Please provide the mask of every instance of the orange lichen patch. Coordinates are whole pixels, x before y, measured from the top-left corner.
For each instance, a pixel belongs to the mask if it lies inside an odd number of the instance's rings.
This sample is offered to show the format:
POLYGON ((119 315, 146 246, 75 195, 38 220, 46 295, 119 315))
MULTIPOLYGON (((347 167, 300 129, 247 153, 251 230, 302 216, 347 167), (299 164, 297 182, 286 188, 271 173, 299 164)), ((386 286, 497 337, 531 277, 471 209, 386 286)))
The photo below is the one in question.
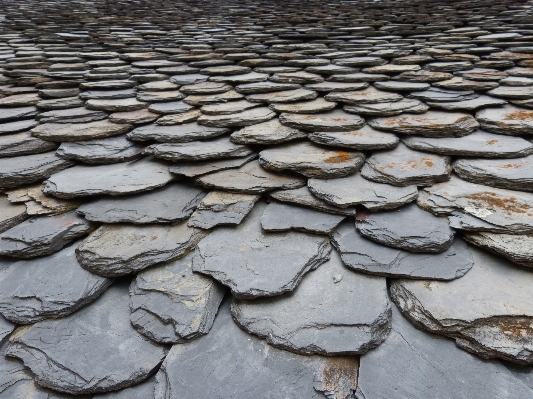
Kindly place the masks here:
POLYGON ((392 126, 397 124, 399 125, 404 123, 408 121, 408 118, 406 117, 395 117, 397 118, 392 118, 386 121, 385 124, 388 126, 392 126))
POLYGON ((492 145, 498 142, 500 140, 494 139, 492 140, 490 140, 486 142, 486 144, 491 145, 492 145))
POLYGON ((336 156, 333 156, 328 158, 323 161, 326 163, 343 163, 351 160, 354 159, 354 158, 353 154, 347 153, 349 152, 339 151, 336 156))
POLYGON ((514 197, 500 198, 496 193, 490 192, 481 192, 469 195, 464 197, 480 203, 480 206, 488 206, 493 209, 499 209, 503 210, 507 212, 507 214, 516 213, 524 214, 531 210, 531 207, 528 205, 520 202, 514 197))
POLYGON ((517 163, 513 164, 511 163, 504 165, 499 166, 499 168, 505 169, 514 168, 520 168, 525 165, 524 164, 522 161, 521 163, 517 163))
POLYGON ((531 337, 533 334, 533 321, 523 318, 514 318, 508 317, 497 321, 496 327, 504 334, 515 339, 521 339, 531 337))
POLYGON ((371 213, 363 211, 358 211, 356 215, 356 219, 362 221, 368 219, 371 215, 371 213))
POLYGON ((533 120, 533 111, 529 111, 523 110, 522 111, 518 111, 511 113, 506 116, 506 119, 518 120, 520 121, 533 120))

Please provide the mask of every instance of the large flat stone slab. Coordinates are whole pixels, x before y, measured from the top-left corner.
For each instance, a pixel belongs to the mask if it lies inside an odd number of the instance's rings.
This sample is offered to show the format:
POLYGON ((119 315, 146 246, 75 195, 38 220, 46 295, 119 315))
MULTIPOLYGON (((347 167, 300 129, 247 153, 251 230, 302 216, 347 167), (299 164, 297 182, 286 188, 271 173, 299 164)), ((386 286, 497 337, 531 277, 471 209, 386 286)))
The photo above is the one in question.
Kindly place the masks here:
POLYGON ((54 142, 77 141, 111 137, 119 135, 127 132, 134 127, 129 124, 121 124, 109 122, 108 120, 100 120, 98 121, 83 123, 44 123, 32 129, 31 132, 33 136, 46 140, 54 142))
POLYGON ((292 293, 273 298, 262 298, 251 300, 234 299, 231 308, 234 319, 243 329, 264 339, 273 346, 301 354, 344 355, 364 353, 382 343, 390 331, 391 312, 386 285, 386 279, 373 276, 367 276, 349 271, 344 267, 338 254, 333 252, 331 259, 306 276, 298 288, 292 293), (352 306, 339 306, 339 303, 350 303, 352 306))
POLYGON ((197 273, 192 273, 192 262, 193 252, 183 258, 160 265, 140 272, 132 282, 130 289, 131 322, 135 329, 155 342, 166 344, 185 343, 208 333, 212 325, 225 292, 225 288, 212 279, 197 273))
POLYGON ((143 337, 131 327, 127 284, 121 283, 112 286, 90 306, 86 307, 63 319, 42 321, 26 329, 22 329, 12 336, 6 353, 10 356, 20 358, 33 373, 38 384, 61 392, 77 394, 103 392, 128 387, 146 379, 154 372, 166 354, 166 350, 143 337))
POLYGON ((209 140, 189 142, 185 143, 170 143, 154 144, 146 148, 145 153, 152 154, 159 158, 174 162, 179 161, 199 161, 215 159, 220 159, 246 156, 251 154, 252 150, 247 146, 231 142, 228 137, 222 137, 209 140))
POLYGON ((142 156, 143 146, 129 140, 124 136, 109 137, 111 138, 98 139, 76 142, 68 142, 62 143, 55 153, 63 158, 90 164, 106 164, 123 162, 133 160, 142 156))
POLYGON ((296 232, 270 233, 261 231, 261 220, 266 204, 258 203, 244 221, 236 227, 220 227, 198 244, 193 262, 193 270, 211 276, 231 289, 234 296, 245 298, 252 298, 264 296, 275 296, 295 289, 307 272, 314 269, 329 259, 331 249, 328 238, 296 232))
POLYGON ((202 126, 195 123, 185 123, 187 124, 165 126, 157 125, 148 125, 137 128, 127 134, 128 139, 136 141, 145 141, 154 140, 158 142, 187 142, 212 138, 229 132, 230 130, 226 128, 221 128, 202 126))

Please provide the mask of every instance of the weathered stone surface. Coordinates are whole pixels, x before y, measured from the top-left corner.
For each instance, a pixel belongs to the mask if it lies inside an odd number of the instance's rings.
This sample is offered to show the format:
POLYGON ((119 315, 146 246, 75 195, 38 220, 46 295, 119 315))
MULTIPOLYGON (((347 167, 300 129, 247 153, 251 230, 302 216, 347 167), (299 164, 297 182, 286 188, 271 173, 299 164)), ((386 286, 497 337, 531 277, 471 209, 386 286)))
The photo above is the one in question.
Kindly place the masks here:
POLYGON ((421 151, 435 153, 452 156, 464 156, 494 158, 519 158, 533 153, 533 145, 531 142, 519 137, 512 137, 489 133, 481 130, 478 130, 465 137, 457 138, 453 137, 447 138, 415 137, 415 136, 402 138, 402 142, 410 148, 421 151))
POLYGON ((115 90, 90 90, 79 93, 79 97, 84 100, 97 99, 107 99, 105 100, 114 99, 121 99, 132 98, 136 96, 136 90, 133 88, 127 88, 129 89, 115 90))
POLYGON ((306 276, 298 288, 292 293, 273 298, 261 298, 253 300, 242 300, 234 299, 231 308, 234 319, 245 330, 267 340, 271 345, 302 354, 340 355, 345 354, 361 354, 379 345, 389 333, 391 320, 391 307, 389 303, 385 278, 362 275, 349 271, 343 266, 339 255, 334 251, 331 259, 306 276), (338 307, 341 302, 349 302, 352 306, 338 307))
POLYGON ((197 119, 199 125, 214 127, 241 127, 248 126, 267 121, 275 117, 277 115, 272 111, 265 107, 258 107, 247 110, 227 115, 203 115, 197 119))
MULTIPOLYGON (((510 234, 533 233, 533 213, 529 212, 533 204, 533 194, 501 189, 470 183, 453 176, 448 182, 440 183, 422 190, 418 198, 418 205, 427 210, 438 215, 448 215, 452 214, 464 215, 468 218, 472 218, 479 223, 478 227, 473 226, 468 230, 489 231, 505 229, 510 234)), ((460 228, 459 226, 451 224, 455 228, 460 228)))
POLYGON ((254 161, 247 163, 243 166, 237 169, 224 170, 199 177, 195 182, 206 187, 218 189, 225 191, 240 193, 257 194, 277 189, 283 189, 298 188, 306 184, 304 179, 298 177, 286 176, 271 172, 266 170, 260 166, 259 162, 254 161))
POLYGON ((174 179, 168 171, 168 165, 149 157, 136 161, 98 166, 84 166, 78 165, 74 167, 53 175, 47 180, 43 192, 62 198, 71 198, 83 196, 104 194, 113 195, 121 195, 137 193, 163 186, 174 179))
POLYGON ((301 102, 287 103, 279 103, 281 104, 274 103, 269 106, 269 108, 277 112, 284 112, 305 114, 309 114, 329 111, 335 108, 338 103, 327 101, 322 98, 318 98, 310 101, 301 102))
POLYGON ((473 259, 467 244, 457 237, 449 248, 439 254, 415 253, 382 245, 365 238, 356 230, 353 221, 347 220, 342 222, 333 235, 333 244, 340 253, 344 265, 359 272, 382 276, 397 278, 401 277, 419 279, 451 280, 461 277, 470 270, 473 265, 473 259))
POLYGON ((296 232, 271 233, 263 232, 261 228, 261 217, 266 207, 265 203, 258 203, 244 221, 236 227, 220 227, 198 244, 193 262, 193 270, 211 276, 230 288, 234 296, 245 298, 252 298, 264 296, 273 296, 294 290, 306 273, 316 268, 329 259, 331 249, 328 238, 296 232))
POLYGON ((85 104, 86 108, 96 110, 100 110, 110 112, 122 112, 139 110, 147 107, 149 105, 145 102, 138 101, 134 98, 126 98, 124 99, 92 99, 88 100, 85 104))
POLYGON ((475 245, 502 256, 519 265, 529 267, 533 267, 533 235, 507 234, 497 234, 489 232, 478 232, 476 233, 468 233, 464 236, 467 241, 475 245))
POLYGON ((239 168, 245 164, 257 158, 259 154, 252 154, 246 157, 234 158, 219 160, 197 161, 185 162, 177 163, 169 167, 169 171, 173 174, 189 177, 195 177, 214 172, 239 168))
POLYGON ((148 110, 154 113, 159 114, 167 115, 168 114, 179 114, 187 112, 194 109, 194 107, 181 101, 171 101, 167 102, 159 102, 153 103, 149 105, 148 110))
POLYGON ((386 246, 419 253, 441 253, 451 246, 454 236, 454 232, 450 227, 447 218, 435 216, 428 212, 421 209, 415 204, 409 204, 401 208, 391 211, 375 213, 359 213, 356 218, 356 228, 363 236, 386 246))
POLYGON ((401 142, 397 147, 391 150, 387 151, 374 152, 366 161, 361 171, 362 176, 370 180, 381 183, 385 183, 397 186, 407 186, 411 185, 424 186, 428 186, 438 182, 446 181, 450 178, 451 166, 449 157, 421 152, 412 150, 401 142))
POLYGON ((62 214, 77 208, 81 203, 75 200, 68 200, 60 199, 44 194, 42 191, 44 184, 36 184, 38 185, 27 186, 17 189, 8 191, 8 199, 12 202, 24 202, 26 206, 26 213, 29 215, 54 214, 62 214))
POLYGON ((130 287, 130 296, 131 322, 135 329, 153 341, 164 344, 184 343, 208 333, 212 325, 226 289, 211 278, 192 272, 192 262, 193 252, 183 258, 154 267, 139 273, 133 281, 130 287))
POLYGON ((461 91, 457 90, 448 90, 436 87, 432 87, 429 89, 424 91, 418 92, 414 92, 409 95, 410 98, 413 98, 427 102, 432 102, 436 103, 443 102, 459 102, 471 100, 478 98, 479 96, 470 90, 465 90, 461 91))
POLYGON ((367 104, 349 105, 342 107, 346 112, 363 115, 372 116, 391 116, 398 115, 403 113, 422 114, 428 111, 429 107, 425 104, 418 100, 410 99, 404 99, 394 102, 372 103, 367 104))
POLYGON ((177 225, 146 225, 114 224, 101 226, 79 245, 76 251, 78 260, 85 269, 102 276, 115 277, 137 272, 157 263, 171 260, 181 257, 194 248, 198 242, 207 235, 209 231, 189 227, 184 223, 177 225))
POLYGON ((407 91, 409 92, 429 89, 431 86, 427 83, 410 82, 392 81, 388 81, 384 82, 377 82, 373 85, 378 89, 390 91, 401 91, 399 92, 407 91))
POLYGON ((397 280, 392 282, 391 291, 392 298, 406 317, 419 328, 454 338, 460 348, 486 358, 499 358, 521 364, 532 364, 533 358, 530 337, 532 319, 531 310, 532 301, 529 293, 529 286, 533 280, 533 275, 528 271, 513 267, 507 261, 483 251, 472 249, 475 264, 464 277, 450 282, 397 280))
POLYGON ((106 120, 86 123, 77 123, 73 124, 67 123, 45 123, 31 130, 31 133, 36 137, 55 142, 76 141, 86 140, 109 137, 119 135, 127 132, 134 127, 128 124, 122 124, 112 123, 106 120))
POLYGON ((296 89, 292 90, 288 90, 264 93, 252 94, 246 96, 246 100, 247 100, 253 103, 266 103, 270 104, 283 103, 289 103, 297 101, 310 100, 315 99, 318 95, 316 92, 308 89, 296 89))
POLYGON ((529 398, 533 397, 530 380, 531 376, 531 368, 513 368, 493 360, 483 360, 457 349, 448 339, 416 330, 401 314, 394 305, 392 311, 392 329, 386 340, 376 349, 367 353, 360 358, 358 385, 355 397, 359 399, 384 398, 401 398, 424 399, 444 394, 448 398, 484 399, 492 396, 529 398))
POLYGON ((214 397, 227 399, 246 396, 268 399, 302 397, 313 399, 323 398, 325 393, 331 398, 348 399, 356 388, 358 363, 356 357, 330 357, 298 355, 269 346, 266 342, 241 330, 232 320, 229 299, 222 303, 212 329, 209 334, 185 345, 174 345, 165 360, 156 376, 155 399, 201 398, 214 397), (213 383, 191 383, 191 381, 206 381, 208 379, 213 383), (229 376, 239 376, 234 379, 229 376))
POLYGON ((342 208, 357 205, 362 205, 371 210, 393 209, 413 201, 417 198, 418 194, 416 186, 396 187, 367 180, 358 173, 347 177, 335 179, 309 179, 308 184, 311 193, 329 203, 342 208))
POLYGON ((192 109, 189 111, 177 114, 173 114, 165 115, 159 118, 156 122, 157 125, 165 126, 172 125, 178 125, 196 121, 203 113, 198 109, 192 109))
POLYGON ((89 220, 107 223, 132 223, 136 224, 157 223, 167 223, 185 220, 191 215, 206 193, 201 189, 180 183, 174 183, 159 189, 145 193, 129 196, 111 197, 105 198, 80 206, 77 211, 89 220))
MULTIPOLYGON (((187 84, 181 87, 180 91, 185 94, 199 95, 202 94, 218 94, 226 92, 232 89, 232 86, 228 85, 224 83, 208 82, 201 82, 193 84, 187 84)), ((171 77, 170 81, 177 83, 171 77)))
POLYGON ((427 101, 427 104, 433 108, 441 110, 450 111, 475 111, 479 109, 504 105, 508 102, 507 101, 487 96, 480 96, 474 99, 455 102, 435 102, 427 101))
POLYGON ((173 90, 169 91, 142 91, 136 95, 137 100, 147 102, 162 102, 176 100, 180 100, 184 99, 186 95, 185 95, 178 90, 173 90))
POLYGON ((455 136, 460 137, 471 133, 479 127, 479 124, 471 115, 462 113, 450 113, 438 111, 429 111, 421 115, 405 115, 372 119, 368 121, 369 125, 379 130, 390 131, 397 133, 412 135, 419 135, 429 137, 451 137, 455 136))
POLYGON ((0 110, 0 122, 15 120, 26 118, 30 118, 35 116, 39 113, 36 107, 30 106, 24 107, 4 108, 0 110))
POLYGON ((362 127, 365 123, 364 119, 356 115, 346 113, 341 110, 334 110, 329 112, 309 115, 304 114, 284 113, 279 116, 279 119, 282 124, 297 129, 315 131, 347 131, 356 130, 362 127))
POLYGON ((24 221, 27 218, 26 207, 25 205, 11 203, 6 196, 0 194, 0 233, 1 233, 24 221))
POLYGON ((246 127, 231 134, 230 139, 232 142, 240 144, 264 144, 268 145, 272 144, 276 144, 306 137, 308 135, 303 131, 282 125, 277 118, 265 122, 246 127))
POLYGON ((316 211, 311 209, 277 202, 272 202, 266 208, 261 219, 261 224, 264 230, 269 231, 285 231, 292 230, 320 234, 331 234, 336 227, 345 217, 316 211))
POLYGON ((510 86, 500 86, 488 91, 487 94, 495 97, 499 97, 507 99, 525 100, 533 98, 533 87, 524 86, 520 87, 510 86))
POLYGON ((30 132, 24 132, 8 135, 0 135, 0 157, 10 157, 14 156, 36 154, 56 149, 57 145, 54 143, 42 140, 33 136, 30 132))
POLYGON ((250 83, 238 85, 235 89, 236 92, 244 94, 267 93, 274 92, 290 90, 296 90, 302 87, 300 84, 294 83, 279 83, 268 81, 263 81, 265 82, 250 83))
POLYGON ((307 177, 330 178, 347 176, 359 170, 364 161, 364 154, 359 152, 334 151, 326 148, 320 147, 308 142, 299 142, 281 145, 270 149, 260 151, 259 164, 265 168, 277 171, 289 170, 300 173, 307 177))
POLYGON ((143 337, 134 330, 129 321, 128 290, 127 284, 122 283, 113 285, 90 306, 84 308, 62 319, 42 321, 19 331, 11 337, 6 353, 10 356, 20 358, 33 373, 38 384, 58 391, 76 394, 102 392, 123 388, 144 380, 155 370, 166 355, 166 350, 143 337))
POLYGON ((336 101, 348 104, 366 104, 381 103, 394 102, 402 100, 404 96, 394 93, 378 90, 373 87, 370 87, 366 89, 349 92, 334 92, 325 96, 325 99, 329 101, 336 101))
POLYGON ((137 128, 126 135, 130 140, 139 141, 143 141, 154 140, 160 142, 187 142, 215 137, 230 131, 226 128, 208 127, 199 125, 196 123, 187 123, 182 125, 169 126, 149 125, 137 128))
POLYGON ((205 105, 201 107, 201 113, 208 115, 228 115, 240 112, 257 107, 260 104, 251 103, 245 100, 239 100, 237 101, 233 101, 222 103, 205 105))
POLYGON ((334 206, 317 197, 312 194, 307 186, 304 186, 296 189, 280 190, 272 191, 269 196, 279 201, 291 203, 304 206, 321 211, 337 215, 351 216, 355 215, 356 211, 354 207, 350 207, 342 208, 334 206))
POLYGON ((344 92, 363 89, 369 87, 369 83, 365 82, 352 82, 354 83, 346 82, 331 82, 327 81, 321 83, 313 84, 309 84, 304 87, 308 89, 321 92, 344 92))
POLYGON ((300 84, 313 83, 319 83, 324 81, 323 77, 317 74, 310 73, 302 71, 298 71, 296 72, 276 73, 269 78, 270 81, 281 83, 296 83, 300 84))
POLYGON ((94 395, 91 399, 144 399, 153 397, 154 393, 155 383, 155 375, 146 380, 133 386, 116 391, 100 394, 94 395))
POLYGON ((0 135, 25 131, 34 127, 38 125, 38 122, 30 119, 31 120, 24 120, 20 121, 8 122, 0 124, 0 135))
POLYGON ((15 262, 0 272, 0 313, 9 320, 18 324, 26 324, 33 323, 50 318, 60 318, 68 315, 96 299, 112 283, 111 279, 98 276, 81 268, 76 259, 75 254, 76 242, 74 244, 50 256, 30 260, 15 262))
POLYGON ((481 126, 481 128, 489 132, 508 135, 514 135, 533 134, 533 110, 528 110, 511 105, 507 105, 500 108, 492 109, 485 109, 476 113, 476 118, 481 126))
POLYGON ((488 186, 520 191, 533 192, 533 156, 529 156, 515 159, 460 159, 454 162, 453 167, 455 173, 462 179, 473 183, 482 184, 488 186))
POLYGON ((71 161, 62 159, 53 152, 44 153, 14 157, 6 158, 0 158, 0 189, 4 189, 18 187, 28 184, 41 181, 57 172, 67 168, 73 164, 71 161))
POLYGON ((396 147, 399 141, 398 137, 393 134, 382 132, 374 129, 367 125, 366 125, 359 129, 345 132, 310 132, 308 136, 310 140, 318 144, 337 147, 341 147, 359 150, 388 149, 396 147))
POLYGON ((160 115, 153 113, 146 109, 142 109, 136 111, 118 112, 114 113, 109 116, 109 121, 113 123, 122 124, 139 124, 148 123, 156 120, 160 115))
POLYGON ((157 157, 174 162, 179 161, 194 161, 238 157, 247 156, 253 152, 248 146, 232 143, 227 136, 210 140, 181 143, 171 143, 155 144, 150 146, 145 149, 144 153, 153 154, 157 157))
POLYGON ((204 229, 210 229, 218 225, 238 225, 247 215, 260 197, 259 195, 229 193, 221 191, 213 191, 201 200, 197 208, 190 218, 188 224, 191 227, 198 227, 204 229))
POLYGON ((62 143, 55 153, 60 157, 89 164, 108 164, 129 161, 142 157, 143 146, 129 140, 123 135, 114 137, 67 143, 62 143))
POLYGON ((86 123, 108 118, 106 113, 102 111, 89 110, 84 107, 80 107, 78 108, 73 108, 43 112, 37 115, 35 119, 43 123, 86 123))
POLYGON ((434 86, 454 90, 470 90, 483 91, 493 89, 499 86, 497 82, 469 80, 464 78, 458 77, 454 77, 451 79, 432 83, 434 86))
POLYGON ((241 94, 240 94, 233 90, 230 90, 223 93, 216 94, 194 95, 189 95, 182 101, 190 105, 197 106, 212 104, 222 103, 230 101, 239 100, 245 97, 241 94))

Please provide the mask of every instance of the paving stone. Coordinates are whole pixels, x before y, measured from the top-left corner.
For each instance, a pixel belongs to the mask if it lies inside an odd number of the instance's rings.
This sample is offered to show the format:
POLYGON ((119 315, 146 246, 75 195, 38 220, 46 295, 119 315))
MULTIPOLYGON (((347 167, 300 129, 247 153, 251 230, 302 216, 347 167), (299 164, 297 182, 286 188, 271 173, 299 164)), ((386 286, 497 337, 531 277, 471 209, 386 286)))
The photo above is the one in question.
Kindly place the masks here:
POLYGON ((198 227, 204 229, 210 229, 219 225, 238 225, 247 215, 260 197, 259 195, 229 193, 222 191, 212 191, 202 199, 195 211, 191 216, 188 223, 189 227, 198 227))
MULTIPOLYGON (((472 226, 468 230, 489 231, 504 229, 508 233, 517 234, 533 232, 533 213, 530 213, 530 209, 533 204, 533 194, 490 187, 471 183, 453 176, 449 181, 425 188, 420 193, 418 200, 418 205, 427 210, 437 215, 467 216, 466 222, 471 223, 477 222, 478 226, 472 226), (468 218, 474 219, 469 221, 468 218)), ((452 224, 452 228, 461 228, 459 226, 452 224)))
POLYGON ((220 227, 198 244, 193 262, 193 270, 211 276, 230 288, 234 296, 245 298, 252 298, 264 296, 273 296, 294 290, 306 273, 314 269, 329 259, 331 249, 327 238, 298 232, 290 232, 274 233, 262 232, 261 225, 261 217, 266 207, 265 203, 258 203, 244 221, 236 227, 220 227))
POLYGON ((382 118, 376 118, 368 121, 369 125, 379 130, 389 131, 402 134, 413 135, 419 135, 427 137, 461 137, 467 135, 477 129, 480 125, 470 114, 454 112, 456 113, 437 111, 429 111, 421 115, 405 115, 382 118))
POLYGON ((139 273, 133 281, 130 287, 130 294, 131 322, 135 329, 155 342, 166 344, 185 343, 208 333, 213 323, 220 304, 224 296, 225 288, 211 278, 192 272, 192 259, 194 254, 190 253, 183 258, 154 267, 139 273))
POLYGON ((248 126, 268 121, 277 115, 266 107, 258 107, 227 115, 204 115, 198 118, 198 124, 211 127, 219 127, 223 128, 248 126))
POLYGON ((331 259, 306 276, 298 288, 292 293, 273 298, 263 298, 252 300, 244 300, 234 299, 231 308, 234 319, 245 330, 267 340, 273 346, 303 354, 320 354, 324 355, 357 354, 364 353, 382 343, 390 331, 391 309, 387 295, 385 278, 363 275, 350 272, 343 266, 339 255, 334 252, 331 259), (339 307, 337 303, 346 301, 352 303, 353 307, 339 307))
POLYGON ((360 358, 358 385, 355 397, 359 399, 402 397, 416 399, 424 399, 445 392, 448 398, 457 398, 482 399, 495 395, 529 398, 533 397, 530 380, 530 368, 511 367, 494 360, 483 360, 459 350, 448 339, 418 330, 403 317, 394 305, 392 311, 392 330, 384 342, 376 349, 367 353, 360 358), (385 385, 384 380, 388 381, 385 385))
POLYGON ((473 183, 482 184, 488 186, 520 191, 533 192, 533 156, 529 156, 512 160, 508 159, 459 159, 453 163, 454 172, 462 179, 473 183))
POLYGON ((299 113, 306 114, 324 112, 334 109, 337 104, 335 102, 327 101, 322 98, 319 98, 314 100, 302 102, 288 103, 289 104, 282 103, 278 104, 274 103, 269 106, 269 108, 277 112, 282 112, 299 113))
POLYGON ((520 108, 510 105, 506 105, 502 107, 494 109, 485 109, 476 113, 476 117, 482 129, 493 133, 509 135, 514 135, 533 134, 533 111, 520 108))
POLYGON ((504 257, 513 262, 521 266, 529 267, 533 267, 533 255, 532 250, 533 237, 532 235, 510 234, 502 234, 487 232, 477 232, 475 233, 468 233, 464 235, 465 239, 470 243, 504 257))
POLYGON ((377 90, 373 87, 370 87, 363 90, 348 92, 334 92, 325 96, 325 99, 331 101, 337 101, 349 104, 366 104, 383 103, 394 102, 402 100, 404 98, 400 94, 377 90))
POLYGON ((144 147, 129 140, 124 136, 109 137, 111 138, 98 139, 76 142, 68 142, 62 143, 56 152, 60 157, 89 164, 106 164, 130 161, 140 157, 144 147))
POLYGON ((46 123, 38 126, 31 130, 33 136, 49 141, 55 142, 76 141, 98 139, 115 136, 128 132, 134 126, 127 124, 120 124, 112 123, 106 120, 102 120, 86 123, 77 123, 73 124, 67 123, 46 123))
POLYGON ((68 315, 96 299, 111 284, 112 280, 95 275, 81 268, 76 259, 75 254, 76 242, 74 244, 48 257, 15 262, 0 272, 0 311, 4 317, 17 324, 26 324, 33 323, 50 318, 60 318, 68 315))
POLYGON ((412 149, 427 152, 437 153, 443 155, 476 157, 493 158, 519 158, 531 154, 533 150, 531 142, 519 137, 512 137, 489 133, 481 130, 478 130, 465 137, 457 138, 453 137, 445 138, 441 138, 419 137, 415 136, 402 138, 402 142, 412 149))
POLYGON ((173 183, 159 189, 136 195, 104 198, 82 205, 76 211, 88 220, 106 223, 132 223, 136 224, 157 223, 166 223, 182 221, 188 218, 196 208, 206 193, 201 189, 180 183, 173 183))
POLYGON ((1 233, 13 227, 22 222, 27 218, 26 209, 26 205, 14 204, 8 200, 8 197, 4 195, 0 195, 0 233, 1 233))
POLYGON ((56 149, 57 145, 54 143, 42 140, 33 136, 29 131, 20 133, 5 135, 0 135, 0 157, 9 157, 23 155, 27 155, 45 152, 56 149))
POLYGON ((54 151, 37 154, 5 158, 0 158, 0 189, 14 188, 41 181, 55 173, 67 168, 72 165, 71 161, 66 160, 59 158, 54 151))
POLYGON ((108 118, 107 117, 107 113, 102 111, 89 110, 84 107, 80 107, 78 108, 74 108, 42 112, 36 116, 36 119, 42 123, 86 123, 108 118))
POLYGON ((126 138, 136 141, 143 141, 154 140, 160 142, 188 142, 216 137, 228 132, 230 130, 226 128, 208 127, 199 125, 196 123, 185 123, 187 124, 169 126, 151 125, 139 127, 128 133, 126 138))
POLYGON ((258 154, 253 153, 246 157, 242 157, 218 160, 198 161, 176 163, 169 167, 169 171, 174 174, 181 176, 191 177, 195 177, 207 174, 213 172, 221 171, 231 169, 239 168, 245 164, 257 158, 258 154))
POLYGON ((467 244, 457 237, 448 249, 439 253, 416 253, 383 245, 367 239, 356 230, 352 220, 344 220, 333 234, 333 244, 340 253, 344 265, 356 271, 385 277, 419 279, 452 280, 461 277, 469 271, 473 265, 473 259, 467 244))
POLYGON ((435 183, 449 180, 451 171, 450 158, 445 156, 414 151, 400 142, 394 149, 387 151, 374 152, 366 161, 361 170, 362 176, 370 180, 381 183, 385 183, 397 186, 407 186, 411 185, 424 186, 429 186, 435 183))
POLYGON ((147 157, 140 160, 109 165, 90 166, 78 165, 51 176, 46 182, 43 192, 61 198, 72 198, 91 195, 121 195, 132 194, 150 190, 164 185, 173 180, 173 176, 168 172, 168 165, 157 161, 151 157, 147 157))
POLYGON ((368 116, 392 116, 404 113, 422 114, 428 111, 429 107, 421 101, 412 99, 404 99, 396 102, 375 103, 369 104, 347 105, 343 107, 344 111, 350 113, 368 116))
POLYGON ((175 225, 161 225, 151 224, 143 225, 119 224, 105 224, 95 231, 79 245, 76 251, 78 261, 85 270, 107 277, 116 277, 138 272, 155 264, 179 258, 192 250, 210 231, 188 227, 185 223, 175 225))
POLYGON ((19 258, 31 258, 55 253, 65 246, 74 239, 86 235, 96 228, 95 225, 78 216, 74 211, 58 215, 35 217, 25 221, 0 234, 0 255, 9 256, 19 258))
POLYGON ((246 100, 250 102, 269 103, 269 104, 276 103, 289 103, 299 101, 307 100, 311 100, 315 99, 319 95, 314 91, 306 89, 295 89, 293 90, 288 90, 271 92, 255 94, 251 94, 246 96, 246 100))
POLYGON ((357 229, 363 236, 383 245, 417 253, 439 253, 448 249, 452 244, 455 232, 450 228, 448 218, 435 216, 428 212, 421 209, 415 204, 409 204, 401 208, 386 212, 372 213, 358 213, 355 224, 357 229))
POLYGON ((303 138, 307 136, 305 132, 282 125, 277 118, 268 121, 243 128, 231 134, 230 139, 232 142, 240 144, 266 144, 266 145, 282 143, 296 139, 303 138))
POLYGON ((484 358, 498 358, 520 364, 531 364, 533 360, 529 335, 531 320, 530 299, 527 293, 527 287, 533 276, 529 271, 513 267, 507 261, 483 251, 472 249, 474 266, 464 277, 450 282, 397 280, 392 282, 391 289, 392 298, 404 315, 418 328, 454 338, 458 347, 484 358), (468 302, 470 306, 460 306, 468 302))
POLYGON ((356 209, 353 207, 340 208, 332 205, 320 199, 312 194, 307 186, 304 186, 296 189, 278 190, 269 193, 270 197, 280 201, 300 205, 335 215, 351 216, 356 214, 356 209))
POLYGON ((185 143, 171 143, 155 144, 146 148, 145 153, 154 154, 156 157, 175 162, 178 161, 193 161, 215 159, 228 158, 244 156, 251 154, 252 150, 248 147, 243 145, 232 143, 227 136, 215 139, 203 141, 197 141, 185 143))
POLYGON ((280 122, 284 125, 297 129, 315 131, 324 131, 328 132, 333 131, 350 131, 359 129, 365 124, 364 119, 356 115, 346 113, 341 110, 334 110, 329 112, 309 115, 304 114, 286 113, 282 113, 279 118, 280 122))
POLYGON ((102 392, 123 388, 144 380, 155 370, 166 355, 166 350, 143 337, 134 330, 129 321, 128 289, 126 284, 122 283, 111 287, 90 306, 86 307, 63 319, 42 321, 22 330, 12 336, 6 354, 21 359, 31 370, 40 385, 60 391, 75 394, 102 392), (85 356, 90 352, 91 356, 85 356))
POLYGON ((276 147, 264 150, 260 152, 259 161, 260 165, 267 169, 278 171, 288 170, 300 173, 307 177, 331 178, 338 177, 343 177, 354 173, 361 168, 364 161, 364 154, 359 152, 337 151, 317 146, 311 142, 300 142, 284 144, 276 147))
POLYGON ((232 319, 229 300, 225 300, 222 304, 212 329, 209 334, 185 345, 174 345, 170 351, 156 376, 155 399, 164 399, 210 397, 231 398, 247 396, 269 399, 280 397, 303 397, 311 399, 323 398, 325 392, 330 398, 348 399, 355 389, 357 382, 357 358, 350 356, 327 357, 298 355, 269 346, 266 342, 241 330, 232 319), (206 378, 215 381, 211 384, 199 383, 191 383, 191 381, 205 381, 206 378), (241 376, 236 379, 227 376, 241 376))
POLYGON ((416 186, 396 187, 385 184, 373 182, 364 178, 359 174, 354 174, 348 177, 333 179, 309 179, 308 184, 311 193, 331 204, 343 208, 356 205, 362 205, 371 210, 393 209, 413 201, 416 199, 418 194, 416 186))

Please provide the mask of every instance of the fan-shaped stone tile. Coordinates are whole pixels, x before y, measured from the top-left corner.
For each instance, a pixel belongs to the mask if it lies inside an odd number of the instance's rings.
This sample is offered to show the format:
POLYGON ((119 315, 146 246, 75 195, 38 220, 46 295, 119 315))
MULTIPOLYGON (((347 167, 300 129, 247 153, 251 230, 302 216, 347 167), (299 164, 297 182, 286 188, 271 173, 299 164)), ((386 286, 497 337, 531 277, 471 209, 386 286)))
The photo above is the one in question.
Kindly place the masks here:
POLYGON ((42 124, 30 131, 34 136, 46 140, 55 142, 76 141, 104 138, 115 136, 128 132, 134 127, 129 124, 119 124, 110 122, 107 120, 103 120, 86 123, 48 123, 42 124))
POLYGON ((84 107, 77 108, 73 108, 60 110, 54 110, 40 113, 35 118, 43 124, 48 123, 86 123, 101 120, 107 118, 107 113, 102 111, 89 110, 84 107))

